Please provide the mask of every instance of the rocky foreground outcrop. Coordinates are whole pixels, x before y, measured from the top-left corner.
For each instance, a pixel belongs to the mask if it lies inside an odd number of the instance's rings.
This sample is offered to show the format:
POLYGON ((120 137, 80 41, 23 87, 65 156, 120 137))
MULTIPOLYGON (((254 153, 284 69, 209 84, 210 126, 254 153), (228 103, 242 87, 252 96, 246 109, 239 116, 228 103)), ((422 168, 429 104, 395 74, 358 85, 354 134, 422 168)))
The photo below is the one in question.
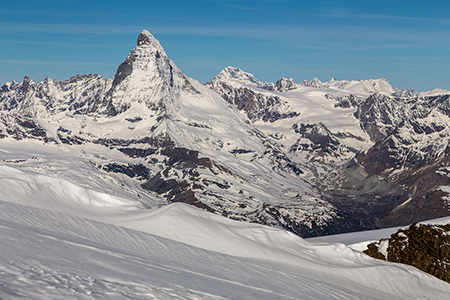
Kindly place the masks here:
POLYGON ((379 241, 368 245, 368 249, 363 252, 372 257, 389 261, 411 265, 438 278, 450 283, 450 224, 442 225, 426 225, 414 223, 410 227, 401 229, 396 233, 391 235, 389 239, 379 241))

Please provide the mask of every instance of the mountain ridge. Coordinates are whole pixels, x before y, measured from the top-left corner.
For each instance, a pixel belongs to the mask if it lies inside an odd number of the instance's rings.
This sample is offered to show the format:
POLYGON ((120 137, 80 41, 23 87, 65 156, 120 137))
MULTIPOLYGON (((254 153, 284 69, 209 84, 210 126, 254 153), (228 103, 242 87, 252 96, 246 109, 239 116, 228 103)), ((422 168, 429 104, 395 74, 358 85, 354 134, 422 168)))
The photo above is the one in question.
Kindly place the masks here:
POLYGON ((95 74, 75 76, 62 82, 47 79, 38 84, 26 77, 22 83, 6 83, 0 89, 0 138, 10 140, 36 140, 57 145, 63 149, 84 149, 84 155, 99 173, 129 177, 141 189, 155 194, 162 203, 184 202, 233 219, 285 228, 301 236, 312 236, 376 228, 432 217, 449 215, 445 194, 434 185, 423 184, 419 178, 409 182, 407 174, 425 172, 444 186, 448 184, 446 146, 432 148, 438 138, 448 142, 448 95, 404 97, 399 97, 386 79, 371 80, 322 82, 317 78, 301 84, 284 77, 275 83, 263 83, 254 76, 237 68, 227 67, 212 80, 204 85, 186 75, 168 57, 158 40, 145 29, 138 37, 136 45, 117 70, 114 79, 105 79, 95 74), (414 159, 415 155, 431 156, 420 165, 403 163, 402 158, 414 159), (109 149, 109 154, 99 154, 93 145, 109 149))

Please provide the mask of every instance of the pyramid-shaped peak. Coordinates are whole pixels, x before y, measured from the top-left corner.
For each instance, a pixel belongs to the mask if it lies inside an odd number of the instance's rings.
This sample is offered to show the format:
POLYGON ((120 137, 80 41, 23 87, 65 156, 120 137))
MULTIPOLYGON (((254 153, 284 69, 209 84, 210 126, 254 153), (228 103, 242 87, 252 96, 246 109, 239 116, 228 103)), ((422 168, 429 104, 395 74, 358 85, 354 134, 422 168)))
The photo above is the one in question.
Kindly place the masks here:
POLYGON ((282 78, 276 82, 274 90, 281 92, 285 92, 298 88, 298 83, 296 82, 291 78, 282 77, 284 78, 282 78))
POLYGON ((108 91, 98 112, 113 116, 124 112, 134 105, 144 103, 148 108, 157 106, 162 107, 159 102, 170 97, 179 92, 180 87, 185 85, 187 80, 184 74, 168 57, 160 43, 148 30, 143 30, 139 35, 137 41, 137 46, 130 52, 125 60, 118 68, 112 83, 112 88, 108 91))
POLYGON ((307 85, 307 86, 312 87, 322 87, 323 85, 323 83, 316 77, 310 81, 307 85))
POLYGON ((162 51, 162 47, 159 41, 147 30, 143 30, 139 35, 137 41, 137 45, 140 46, 144 45, 148 45, 152 46, 156 48, 160 48, 162 51))

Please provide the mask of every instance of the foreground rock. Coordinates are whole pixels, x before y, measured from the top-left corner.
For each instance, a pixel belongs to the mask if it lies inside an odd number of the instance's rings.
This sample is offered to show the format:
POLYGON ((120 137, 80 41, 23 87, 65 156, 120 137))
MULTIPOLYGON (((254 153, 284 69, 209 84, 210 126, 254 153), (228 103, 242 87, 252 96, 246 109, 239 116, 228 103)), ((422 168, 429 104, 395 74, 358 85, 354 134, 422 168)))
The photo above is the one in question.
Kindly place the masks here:
POLYGON ((424 225, 415 223, 408 228, 401 229, 388 239, 373 243, 368 245, 368 249, 364 253, 375 258, 400 263, 411 265, 438 278, 450 283, 450 271, 449 267, 450 259, 450 224, 444 225, 424 225))

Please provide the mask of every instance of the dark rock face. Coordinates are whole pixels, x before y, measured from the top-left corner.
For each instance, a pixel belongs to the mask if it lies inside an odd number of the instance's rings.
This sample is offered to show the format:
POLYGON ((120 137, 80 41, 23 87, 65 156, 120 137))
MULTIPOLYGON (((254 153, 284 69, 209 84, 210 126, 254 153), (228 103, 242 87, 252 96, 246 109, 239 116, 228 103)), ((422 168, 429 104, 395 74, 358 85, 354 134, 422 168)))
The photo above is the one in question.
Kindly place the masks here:
POLYGON ((17 140, 30 139, 40 140, 45 143, 56 142, 52 137, 47 135, 47 131, 34 120, 33 119, 19 116, 15 115, 5 114, 0 116, 0 122, 4 127, 4 129, 0 129, 0 138, 6 138, 8 135, 17 140))
POLYGON ((140 164, 133 165, 131 164, 125 165, 121 165, 117 163, 111 163, 106 165, 102 166, 102 169, 108 172, 112 172, 124 174, 132 178, 136 178, 140 179, 147 178, 149 174, 149 171, 144 165, 140 164))
POLYGON ((261 88, 263 88, 272 91, 281 92, 285 92, 299 88, 297 87, 300 85, 291 78, 282 78, 278 80, 274 86, 273 83, 270 85, 266 85, 261 88))
POLYGON ((97 103, 101 102, 107 90, 109 89, 110 81, 96 74, 90 74, 88 75, 77 75, 63 81, 57 81, 47 78, 38 84, 26 77, 21 83, 15 82, 4 84, 0 90, 0 110, 30 118, 44 118, 62 112, 66 112, 72 114, 87 114, 93 112, 97 103))
POLYGON ((373 94, 360 104, 354 116, 361 121, 361 126, 370 136, 373 141, 377 142, 388 136, 405 117, 405 112, 402 108, 402 104, 397 100, 387 96, 379 94, 373 94))
POLYGON ((363 252, 372 257, 389 261, 411 265, 438 278, 450 283, 450 225, 423 225, 415 223, 405 229, 401 229, 396 233, 391 236, 388 240, 389 244, 387 248, 387 257, 379 251, 381 241, 368 245, 368 249, 363 252))
POLYGON ((311 87, 322 87, 323 85, 323 84, 317 77, 313 79, 309 82, 306 80, 304 80, 301 84, 301 85, 311 87))
POLYGON ((289 153, 302 152, 310 153, 310 161, 323 161, 326 159, 343 159, 343 157, 351 157, 357 151, 341 144, 339 138, 344 139, 349 137, 353 138, 353 136, 347 136, 343 134, 336 134, 331 132, 323 123, 320 122, 316 124, 293 123, 292 128, 300 137, 289 149, 289 153))
POLYGON ((370 131, 373 139, 379 139, 374 146, 364 153, 358 153, 355 157, 357 161, 369 175, 382 177, 387 181, 403 186, 405 190, 401 203, 379 221, 379 226, 385 227, 402 225, 424 220, 447 216, 449 212, 448 205, 444 203, 443 198, 445 194, 439 187, 449 185, 450 181, 446 169, 450 163, 450 149, 448 145, 449 139, 446 124, 440 120, 439 114, 447 114, 448 101, 450 97, 446 95, 442 96, 410 99, 390 99, 373 95, 358 108, 357 114, 368 120, 364 126, 369 130, 376 125, 378 129, 370 131))
POLYGON ((298 113, 292 111, 287 113, 279 111, 283 111, 290 110, 286 103, 276 96, 268 96, 261 93, 258 93, 251 89, 246 87, 235 88, 221 81, 209 81, 206 85, 217 92, 224 99, 231 104, 235 104, 238 109, 246 112, 249 120, 254 121, 261 120, 265 122, 274 122, 280 119, 292 118, 298 115, 298 113))
POLYGON ((291 147, 290 151, 309 150, 316 150, 323 155, 325 153, 330 153, 334 152, 339 144, 339 142, 331 133, 325 125, 321 123, 315 124, 302 124, 294 124, 292 128, 293 128, 295 132, 299 134, 304 138, 308 139, 313 143, 309 144, 300 144, 299 141, 291 147))
POLYGON ((334 104, 335 107, 348 108, 353 108, 358 107, 358 106, 364 99, 360 97, 356 96, 352 94, 339 97, 335 97, 329 94, 327 94, 324 96, 328 99, 336 101, 335 106, 334 104))

